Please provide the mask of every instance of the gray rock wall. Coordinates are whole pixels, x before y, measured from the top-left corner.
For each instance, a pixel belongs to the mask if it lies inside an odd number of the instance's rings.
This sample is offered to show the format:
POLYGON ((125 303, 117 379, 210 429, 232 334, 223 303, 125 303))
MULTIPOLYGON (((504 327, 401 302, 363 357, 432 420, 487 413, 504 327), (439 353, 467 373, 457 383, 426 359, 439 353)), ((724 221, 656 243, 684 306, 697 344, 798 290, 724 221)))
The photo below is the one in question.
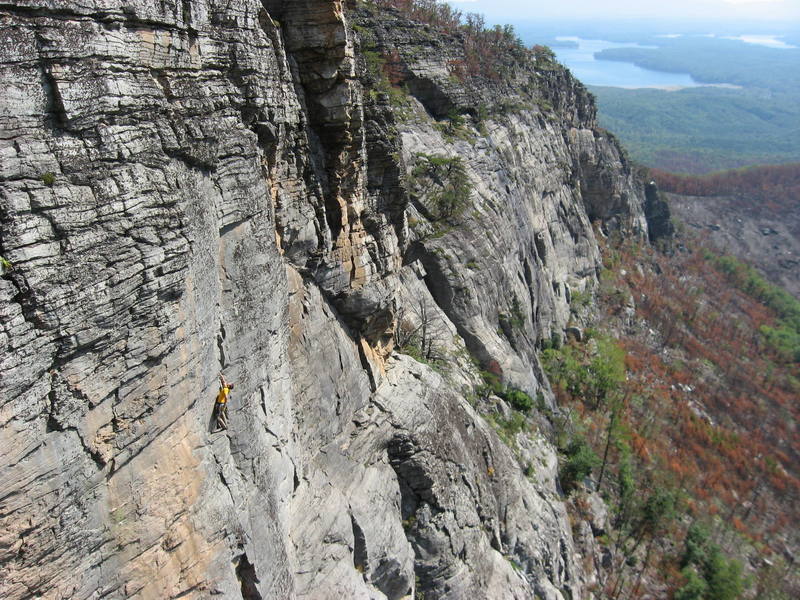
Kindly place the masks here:
MULTIPOLYGON (((640 192, 614 146, 593 129, 592 112, 578 85, 562 74, 540 85, 563 109, 546 119, 533 108, 490 121, 473 144, 444 140, 431 119, 403 120, 368 89, 352 19, 354 2, 312 1, 61 2, 40 0, 0 8, 0 254, 13 265, 0 280, 0 387, 0 595, 4 598, 401 598, 423 591, 427 597, 560 598, 562 589, 584 598, 583 576, 556 483, 554 451, 540 435, 519 436, 510 450, 468 400, 478 380, 468 351, 480 362, 496 360, 514 385, 549 396, 534 353, 537 342, 567 325, 570 290, 592 288, 599 262, 589 216, 638 235, 645 233, 640 192), (423 220, 402 184, 417 152, 463 156, 474 191, 470 213, 450 232, 435 238, 410 230, 407 219, 423 220), (439 321, 449 366, 441 373, 392 349, 400 318, 424 303, 439 321), (219 372, 234 382, 228 432, 210 433, 219 372), (519 331, 500 334, 499 313, 509 313, 513 296, 525 318, 519 331), (534 462, 536 475, 526 478, 522 465, 534 462)), ((443 99, 486 92, 441 90, 443 99)), ((378 32, 373 12, 356 17, 378 32)), ((410 100, 425 113, 424 95, 410 100)))

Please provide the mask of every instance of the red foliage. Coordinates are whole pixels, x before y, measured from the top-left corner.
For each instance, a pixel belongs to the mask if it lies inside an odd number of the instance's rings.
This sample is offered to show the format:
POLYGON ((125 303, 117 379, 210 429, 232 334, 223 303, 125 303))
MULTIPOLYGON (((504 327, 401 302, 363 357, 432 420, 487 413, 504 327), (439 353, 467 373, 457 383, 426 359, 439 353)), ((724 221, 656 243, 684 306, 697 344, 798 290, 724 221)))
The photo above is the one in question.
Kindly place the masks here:
POLYGON ((486 365, 486 371, 502 379, 504 373, 498 361, 492 358, 486 365))
POLYGON ((782 165, 770 166, 756 166, 699 176, 679 175, 656 169, 649 169, 649 177, 655 180, 661 190, 689 196, 728 196, 747 202, 742 208, 751 208, 753 199, 761 204, 758 209, 785 214, 786 210, 796 209, 800 198, 800 162, 782 165))

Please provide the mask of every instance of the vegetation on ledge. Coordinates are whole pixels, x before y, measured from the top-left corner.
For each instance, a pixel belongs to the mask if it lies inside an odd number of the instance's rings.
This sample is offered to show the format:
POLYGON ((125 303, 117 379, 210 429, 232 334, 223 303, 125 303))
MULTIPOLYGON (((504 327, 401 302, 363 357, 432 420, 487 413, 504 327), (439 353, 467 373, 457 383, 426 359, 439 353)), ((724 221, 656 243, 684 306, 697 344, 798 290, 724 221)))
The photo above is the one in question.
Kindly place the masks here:
POLYGON ((463 58, 454 61, 449 65, 452 75, 459 79, 478 76, 493 80, 501 80, 506 73, 506 66, 509 62, 533 57, 533 51, 526 48, 511 25, 488 27, 482 14, 464 13, 448 4, 434 0, 372 0, 364 3, 386 9, 392 9, 415 21, 427 24, 446 34, 461 34, 465 51, 463 58))

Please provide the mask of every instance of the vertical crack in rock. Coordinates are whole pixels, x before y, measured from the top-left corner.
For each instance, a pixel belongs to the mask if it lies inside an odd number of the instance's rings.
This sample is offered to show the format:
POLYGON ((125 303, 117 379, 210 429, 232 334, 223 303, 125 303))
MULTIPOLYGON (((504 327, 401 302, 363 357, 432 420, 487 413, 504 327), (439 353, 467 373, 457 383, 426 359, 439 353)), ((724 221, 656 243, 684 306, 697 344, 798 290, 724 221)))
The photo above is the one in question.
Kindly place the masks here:
POLYGON ((220 318, 219 326, 219 330, 216 337, 216 340, 219 357, 219 362, 220 368, 224 370, 225 366, 228 364, 227 362, 224 345, 226 334, 224 324, 220 318))
MULTIPOLYGON (((396 435, 388 442, 387 451, 389 462, 396 475, 401 497, 401 514, 405 534, 413 549, 416 558, 432 549, 427 547, 425 536, 418 538, 415 534, 419 511, 429 520, 434 499, 429 492, 433 481, 420 466, 413 463, 412 459, 419 449, 410 436, 401 433, 396 435)), ((415 560, 414 567, 416 581, 416 593, 423 597, 426 592, 435 589, 436 572, 427 565, 415 560)))
POLYGON ((356 569, 366 577, 366 573, 368 562, 366 539, 363 531, 359 525, 354 515, 350 515, 354 542, 353 555, 353 562, 356 569))
POLYGON ((387 447, 387 453, 391 467, 395 471, 400 488, 401 500, 401 515, 404 520, 414 517, 423 500, 434 500, 429 494, 432 481, 419 466, 410 461, 419 450, 411 437, 406 434, 397 434, 390 441, 387 447))
POLYGON ((241 586, 240 588, 242 600, 263 600, 262 596, 258 589, 258 584, 260 581, 256 574, 254 565, 250 562, 246 553, 242 553, 234 562, 236 566, 236 576, 241 586))
POLYGON ((58 84, 48 65, 42 63, 42 85, 47 101, 46 113, 51 116, 50 120, 52 128, 56 130, 68 131, 68 120, 64 106, 64 102, 59 90, 58 84))

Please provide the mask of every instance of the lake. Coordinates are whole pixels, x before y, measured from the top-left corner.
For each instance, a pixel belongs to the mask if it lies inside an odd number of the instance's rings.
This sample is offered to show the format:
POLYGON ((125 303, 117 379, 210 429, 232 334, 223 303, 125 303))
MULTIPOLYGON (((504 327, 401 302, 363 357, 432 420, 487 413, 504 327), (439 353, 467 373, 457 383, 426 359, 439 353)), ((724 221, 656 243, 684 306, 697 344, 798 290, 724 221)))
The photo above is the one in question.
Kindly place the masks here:
POLYGON ((664 88, 697 87, 704 84, 696 83, 689 74, 660 72, 642 68, 630 63, 595 59, 594 53, 605 49, 626 47, 646 48, 650 47, 632 43, 618 43, 601 40, 592 40, 575 37, 557 37, 558 41, 577 42, 578 48, 554 47, 553 49, 559 61, 570 69, 574 76, 587 85, 605 86, 625 88, 664 88))

